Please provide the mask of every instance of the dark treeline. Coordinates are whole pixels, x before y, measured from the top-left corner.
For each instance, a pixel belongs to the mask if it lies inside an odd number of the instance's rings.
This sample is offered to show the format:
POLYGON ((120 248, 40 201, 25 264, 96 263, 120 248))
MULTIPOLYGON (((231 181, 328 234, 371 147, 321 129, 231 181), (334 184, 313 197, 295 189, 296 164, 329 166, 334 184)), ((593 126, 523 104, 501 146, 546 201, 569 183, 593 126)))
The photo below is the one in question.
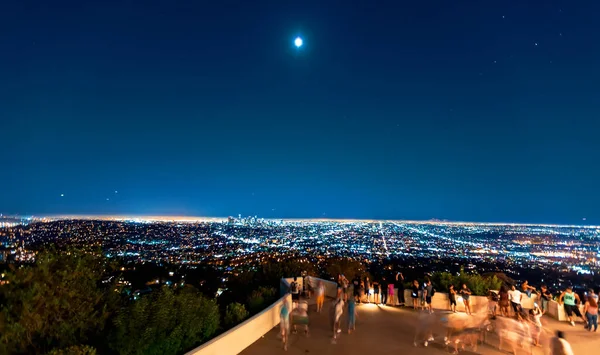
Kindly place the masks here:
MULTIPOLYGON (((34 264, 5 266, 3 283, 0 287, 0 353, 5 354, 167 354, 182 354, 266 308, 280 297, 279 285, 282 277, 308 275, 334 280, 342 273, 350 280, 356 277, 392 277, 398 271, 408 271, 407 276, 422 279, 427 274, 396 262, 376 263, 369 264, 346 258, 333 258, 319 261, 296 257, 267 260, 258 265, 228 271, 226 281, 223 269, 207 265, 194 266, 142 264, 129 264, 104 257, 102 253, 70 249, 40 251, 34 264)), ((489 278, 467 273, 454 280, 451 274, 433 274, 432 280, 444 288, 450 282, 468 282, 470 287, 476 290, 491 286, 489 278)))

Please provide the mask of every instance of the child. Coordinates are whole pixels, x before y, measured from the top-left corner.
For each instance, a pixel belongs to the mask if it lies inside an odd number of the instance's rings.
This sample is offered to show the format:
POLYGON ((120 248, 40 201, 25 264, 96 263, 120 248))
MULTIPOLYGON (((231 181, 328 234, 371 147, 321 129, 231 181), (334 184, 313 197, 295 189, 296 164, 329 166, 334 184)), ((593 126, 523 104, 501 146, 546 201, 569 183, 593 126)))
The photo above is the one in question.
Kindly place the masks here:
POLYGON ((284 350, 288 351, 287 350, 287 347, 288 339, 290 328, 290 317, 289 310, 286 302, 285 304, 285 301, 281 308, 280 313, 280 328, 282 339, 284 350))
POLYGON ((355 331, 355 324, 357 315, 357 311, 356 309, 354 300, 350 299, 348 303, 348 334, 350 334, 354 329, 355 331))

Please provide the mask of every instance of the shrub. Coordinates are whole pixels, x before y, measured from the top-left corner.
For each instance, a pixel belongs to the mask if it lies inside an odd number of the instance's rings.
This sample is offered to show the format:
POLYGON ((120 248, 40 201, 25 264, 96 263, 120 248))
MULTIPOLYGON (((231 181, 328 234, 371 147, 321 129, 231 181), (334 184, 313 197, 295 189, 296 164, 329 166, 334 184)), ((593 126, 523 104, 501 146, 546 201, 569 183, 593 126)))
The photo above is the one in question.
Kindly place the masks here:
POLYGON ((111 336, 110 346, 117 354, 178 354, 190 349, 214 335, 219 325, 219 314, 216 302, 205 297, 192 287, 187 287, 174 291, 166 286, 144 297, 137 301, 134 301, 118 313, 115 320, 115 328, 111 336))
POLYGON ((77 346, 72 346, 67 348, 61 349, 55 349, 49 352, 47 355, 96 355, 97 353, 95 348, 89 346, 83 345, 75 345, 77 346))
POLYGON ((261 287, 253 291, 248 298, 247 302, 248 308, 252 314, 258 313, 275 301, 276 289, 271 287, 261 287))
POLYGON ((346 258, 333 258, 328 260, 326 264, 326 270, 328 275, 336 280, 338 275, 342 274, 349 280, 353 280, 357 276, 361 275, 366 271, 362 264, 358 261, 352 259, 346 258))
POLYGON ((447 292, 450 285, 454 285, 455 289, 458 290, 462 287, 462 284, 466 284, 473 294, 479 296, 486 296, 488 290, 497 290, 501 287, 502 282, 496 275, 490 276, 484 276, 477 274, 466 274, 462 268, 461 271, 457 276, 447 272, 438 272, 433 274, 431 279, 437 289, 442 292, 447 292))
POLYGON ((249 314, 244 305, 236 302, 231 304, 227 305, 225 314, 224 319, 224 324, 227 328, 231 328, 241 322, 248 317, 249 314))
POLYGON ((6 279, 10 282, 0 288, 0 353, 44 353, 55 347, 64 348, 80 344, 102 331, 110 314, 110 309, 119 303, 112 298, 117 294, 112 292, 113 286, 109 283, 104 287, 99 286, 107 268, 107 260, 98 255, 74 251, 62 252, 64 253, 44 252, 38 255, 36 264, 15 269, 7 273, 6 279))

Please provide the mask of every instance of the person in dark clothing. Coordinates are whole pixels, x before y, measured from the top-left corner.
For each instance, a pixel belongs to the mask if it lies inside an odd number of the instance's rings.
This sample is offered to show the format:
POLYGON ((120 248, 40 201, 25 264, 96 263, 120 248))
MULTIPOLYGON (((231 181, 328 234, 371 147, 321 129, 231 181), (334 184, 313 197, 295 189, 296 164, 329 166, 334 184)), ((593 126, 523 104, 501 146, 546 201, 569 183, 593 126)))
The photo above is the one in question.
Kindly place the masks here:
POLYGON ((455 289, 454 290, 454 285, 451 285, 450 284, 448 294, 449 292, 450 310, 454 313, 458 312, 456 310, 457 303, 456 302, 456 297, 457 293, 455 289))
POLYGON ((400 306, 404 306, 405 304, 404 289, 404 277, 401 272, 396 273, 396 278, 395 287, 398 291, 398 301, 400 306))
POLYGON ((357 276, 353 279, 353 296, 355 300, 355 302, 360 302, 360 278, 361 277, 357 276))
POLYGON ((383 278, 382 276, 382 280, 380 284, 381 288, 381 304, 386 305, 387 301, 389 284, 384 276, 383 278))
POLYGON ((417 307, 418 301, 419 288, 419 284, 417 280, 414 280, 411 289, 411 296, 413 303, 413 307, 416 311, 417 307))

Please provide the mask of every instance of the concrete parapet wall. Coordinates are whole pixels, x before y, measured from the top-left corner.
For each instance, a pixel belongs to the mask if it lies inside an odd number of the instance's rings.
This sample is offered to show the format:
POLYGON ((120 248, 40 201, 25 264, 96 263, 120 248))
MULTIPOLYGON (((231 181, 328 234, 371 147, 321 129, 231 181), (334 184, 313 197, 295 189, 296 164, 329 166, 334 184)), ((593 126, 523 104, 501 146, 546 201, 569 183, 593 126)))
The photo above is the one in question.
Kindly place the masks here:
POLYGON ((288 293, 281 298, 266 309, 235 327, 193 350, 185 354, 188 355, 219 355, 238 354, 280 323, 280 314, 281 308, 284 303, 288 303, 288 309, 291 309, 291 295, 288 293))

